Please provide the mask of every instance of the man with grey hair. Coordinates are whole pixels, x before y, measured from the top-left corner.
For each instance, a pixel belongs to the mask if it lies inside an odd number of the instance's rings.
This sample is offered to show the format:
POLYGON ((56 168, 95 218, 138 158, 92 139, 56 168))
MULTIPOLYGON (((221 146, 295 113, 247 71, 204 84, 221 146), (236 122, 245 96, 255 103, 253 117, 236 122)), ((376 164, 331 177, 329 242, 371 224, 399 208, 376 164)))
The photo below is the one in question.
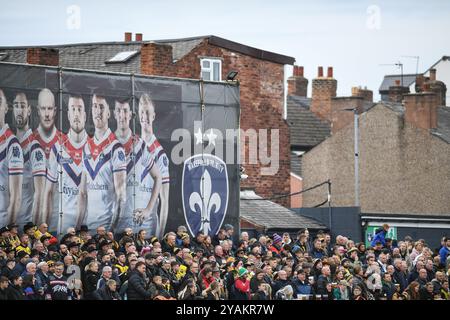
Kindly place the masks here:
POLYGON ((106 285, 107 281, 111 279, 112 277, 112 268, 109 266, 104 266, 102 270, 102 277, 98 280, 97 285, 97 290, 101 288, 106 285))

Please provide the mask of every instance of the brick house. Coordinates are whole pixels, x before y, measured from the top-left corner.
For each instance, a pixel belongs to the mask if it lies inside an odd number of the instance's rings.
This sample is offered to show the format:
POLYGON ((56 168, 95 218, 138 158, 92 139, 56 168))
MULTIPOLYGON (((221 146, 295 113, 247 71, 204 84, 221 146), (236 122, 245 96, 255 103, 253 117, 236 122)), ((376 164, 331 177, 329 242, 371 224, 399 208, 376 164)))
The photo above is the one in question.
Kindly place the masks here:
MULTIPOLYGON (((391 86, 388 95, 390 100, 378 103, 367 109, 363 108, 359 110, 359 176, 361 213, 401 214, 404 221, 406 216, 427 217, 432 216, 450 216, 450 108, 445 106, 445 85, 438 84, 432 72, 431 79, 425 81, 415 80, 421 84, 417 93, 411 94, 398 82, 391 86), (439 95, 438 87, 442 90, 439 95)), ((353 206, 355 202, 354 161, 354 125, 349 122, 304 155, 302 163, 304 187, 308 187, 327 179, 331 179, 333 186, 332 202, 334 206, 353 206)), ((318 189, 303 195, 304 206, 312 206, 324 198, 318 189)))
MULTIPOLYGON (((353 121, 353 114, 342 110, 348 108, 357 108, 365 111, 372 106, 373 95, 372 91, 358 87, 352 88, 352 97, 337 97, 337 81, 333 76, 333 67, 328 67, 326 77, 323 72, 323 67, 318 67, 317 77, 312 80, 311 97, 307 97, 308 81, 304 76, 304 68, 300 66, 294 66, 293 74, 288 80, 287 115, 287 120, 290 128, 291 146, 291 194, 303 190, 305 169, 302 164, 305 153, 309 151, 348 124, 353 121)), ((291 196, 291 208, 299 208, 304 206, 302 199, 304 194, 291 196)), ((306 206, 323 202, 323 196, 320 201, 306 206)))
MULTIPOLYGON (((240 125, 241 129, 279 129, 279 151, 280 157, 278 174, 271 176, 262 176, 259 169, 264 166, 258 160, 258 164, 243 164, 248 178, 240 183, 243 188, 253 188, 257 194, 266 197, 289 193, 290 155, 289 149, 290 141, 288 125, 283 117, 285 89, 284 84, 284 65, 293 65, 295 58, 258 49, 214 36, 205 36, 181 39, 144 41, 142 34, 137 34, 134 41, 131 33, 125 33, 124 42, 112 42, 73 44, 39 47, 0 47, 0 61, 10 62, 50 65, 60 65, 64 67, 116 72, 137 73, 150 75, 198 79, 202 76, 205 80, 220 81, 225 78, 229 71, 238 71, 237 79, 240 83, 240 96, 241 106, 240 125)), ((289 198, 282 198, 277 201, 280 205, 288 206, 289 198)), ((243 158, 248 152, 248 142, 241 146, 243 158)), ((268 151, 272 150, 269 144, 268 151)))

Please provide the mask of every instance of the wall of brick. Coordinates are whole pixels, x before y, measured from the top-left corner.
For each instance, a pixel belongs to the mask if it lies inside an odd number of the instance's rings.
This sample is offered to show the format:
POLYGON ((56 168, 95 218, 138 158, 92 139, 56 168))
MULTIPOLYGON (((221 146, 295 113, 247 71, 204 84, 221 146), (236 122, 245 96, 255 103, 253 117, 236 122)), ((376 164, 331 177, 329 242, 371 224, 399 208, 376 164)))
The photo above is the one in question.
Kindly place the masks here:
POLYGON ((58 66, 59 64, 59 50, 57 49, 45 48, 28 48, 27 51, 27 63, 30 64, 43 65, 54 66, 58 66))
MULTIPOLYGON (((301 191, 303 183, 302 179, 299 178, 295 176, 291 175, 290 180, 291 178, 291 193, 295 193, 301 191)), ((301 208, 302 206, 302 194, 297 194, 299 195, 291 196, 290 207, 293 208, 301 208)))
POLYGON ((350 111, 343 109, 357 109, 359 114, 361 113, 364 100, 364 97, 355 96, 353 97, 336 97, 331 100, 331 126, 332 134, 335 134, 336 132, 349 124, 354 122, 354 113, 350 111))
MULTIPOLYGON (((167 61, 168 50, 151 47, 148 48, 149 58, 145 58, 146 51, 141 52, 141 71, 145 74, 159 75, 199 79, 201 70, 200 61, 201 57, 222 57, 222 78, 225 78, 230 69, 239 71, 238 78, 240 84, 241 111, 240 124, 242 130, 255 129, 279 130, 279 149, 273 148, 270 144, 270 137, 268 137, 269 144, 268 151, 279 153, 279 169, 276 175, 270 176, 261 176, 260 168, 265 166, 260 163, 254 165, 244 164, 248 179, 241 182, 242 187, 254 188, 256 193, 264 197, 271 197, 275 195, 290 193, 290 145, 289 128, 286 122, 282 118, 284 101, 283 97, 284 65, 258 59, 215 46, 209 45, 206 39, 187 55, 175 63, 171 63, 166 66, 152 63, 148 60, 156 56, 159 49, 163 51, 163 60, 167 61)), ((248 144, 244 144, 240 147, 242 156, 248 158, 248 144)), ((290 203, 289 197, 275 201, 280 204, 288 207, 290 203)))
MULTIPOLYGON (((360 116, 360 199, 362 212, 423 214, 424 213, 441 215, 450 213, 450 198, 448 194, 450 187, 450 145, 439 138, 431 135, 428 131, 416 127, 404 121, 403 116, 381 105, 379 105, 360 116)), ((353 126, 349 125, 304 155, 302 164, 304 189, 330 178, 332 182, 332 202, 334 206, 352 206, 354 202, 354 183, 353 126)), ((304 206, 308 207, 316 205, 326 199, 326 186, 303 194, 304 206)))

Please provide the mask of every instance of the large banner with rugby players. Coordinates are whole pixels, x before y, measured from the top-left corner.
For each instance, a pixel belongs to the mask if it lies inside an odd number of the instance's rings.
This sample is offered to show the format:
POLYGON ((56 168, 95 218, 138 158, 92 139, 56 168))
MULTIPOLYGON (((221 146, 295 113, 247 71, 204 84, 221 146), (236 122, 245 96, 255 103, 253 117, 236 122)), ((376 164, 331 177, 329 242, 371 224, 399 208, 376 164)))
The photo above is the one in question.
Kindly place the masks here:
POLYGON ((64 233, 70 227, 85 225, 91 230, 102 225, 118 233, 130 227, 135 232, 145 228, 148 235, 160 236, 180 225, 185 225, 193 236, 199 232, 215 235, 225 222, 238 227, 239 203, 238 135, 239 123, 239 87, 229 84, 117 74, 0 63, 0 226, 16 222, 20 227, 31 221, 35 223, 48 222, 50 231, 64 233))

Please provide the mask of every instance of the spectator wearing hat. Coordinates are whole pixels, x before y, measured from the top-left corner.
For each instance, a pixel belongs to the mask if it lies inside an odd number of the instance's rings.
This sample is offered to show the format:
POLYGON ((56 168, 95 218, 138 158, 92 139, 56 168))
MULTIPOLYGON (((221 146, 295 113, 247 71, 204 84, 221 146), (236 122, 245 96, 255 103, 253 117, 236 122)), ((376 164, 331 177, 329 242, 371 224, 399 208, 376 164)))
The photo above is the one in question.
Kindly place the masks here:
POLYGON ((275 254, 280 254, 281 251, 282 237, 280 236, 276 233, 274 233, 273 236, 273 240, 272 245, 269 246, 268 250, 274 253, 275 254))
POLYGON ((240 267, 238 270, 238 276, 234 283, 232 293, 232 299, 235 300, 250 300, 250 282, 247 277, 248 271, 244 267, 240 267))
POLYGON ((35 224, 31 222, 27 222, 24 226, 23 229, 23 233, 27 234, 29 237, 30 241, 34 241, 35 237, 34 234, 36 230, 36 226, 35 224))
POLYGON ((191 240, 189 234, 186 233, 181 236, 182 243, 180 247, 183 248, 187 248, 191 250, 192 252, 195 248, 194 246, 191 242, 191 240))

